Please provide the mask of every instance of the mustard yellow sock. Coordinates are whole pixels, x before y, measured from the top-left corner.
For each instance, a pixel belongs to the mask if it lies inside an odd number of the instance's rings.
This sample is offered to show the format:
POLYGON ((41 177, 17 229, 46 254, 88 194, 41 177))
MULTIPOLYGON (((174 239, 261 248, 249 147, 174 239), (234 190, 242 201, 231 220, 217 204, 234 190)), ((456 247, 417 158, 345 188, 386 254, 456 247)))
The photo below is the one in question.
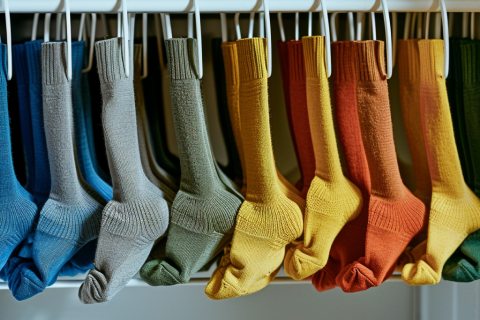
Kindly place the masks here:
POLYGON ((444 75, 444 69, 443 40, 420 40, 419 45, 420 69, 420 98, 423 126, 430 174, 432 185, 432 196, 428 230, 428 235, 425 254, 415 263, 406 264, 402 272, 402 278, 408 285, 420 285, 435 284, 440 281, 442 269, 447 260, 468 235, 480 228, 480 201, 465 183, 456 147, 444 75))
POLYGON ((300 280, 308 277, 320 270, 326 265, 332 243, 339 232, 348 221, 352 220, 360 213, 363 203, 360 190, 343 175, 336 142, 330 98, 328 80, 326 75, 324 37, 318 36, 302 38, 306 70, 307 96, 308 114, 316 163, 316 171, 307 195, 304 228, 304 242, 290 247, 285 257, 285 272, 294 279, 300 280))
POLYGON ((225 299, 249 294, 262 289, 276 276, 282 264, 285 253, 285 246, 300 236, 303 228, 302 212, 299 207, 282 192, 278 183, 278 178, 273 158, 269 119, 267 76, 265 51, 263 43, 264 39, 252 38, 237 41, 240 86, 239 87, 239 103, 241 116, 242 140, 248 184, 245 201, 242 205, 238 214, 230 251, 213 274, 205 290, 207 296, 213 299, 225 299))

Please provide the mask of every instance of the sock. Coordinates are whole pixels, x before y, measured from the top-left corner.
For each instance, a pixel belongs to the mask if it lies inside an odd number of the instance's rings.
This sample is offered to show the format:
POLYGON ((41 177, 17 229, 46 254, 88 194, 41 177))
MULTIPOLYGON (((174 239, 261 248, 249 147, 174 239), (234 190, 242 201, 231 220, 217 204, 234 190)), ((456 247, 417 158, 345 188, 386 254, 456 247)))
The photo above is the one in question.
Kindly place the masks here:
POLYGON ((392 274, 400 255, 416 234, 422 229, 425 215, 425 205, 406 188, 402 181, 398 166, 394 143, 384 59, 384 41, 360 41, 355 43, 356 74, 357 84, 357 105, 363 142, 371 179, 371 195, 369 204, 368 221, 365 245, 365 256, 346 266, 336 278, 337 285, 345 292, 354 292, 364 290, 379 285, 392 274))
POLYGON ((19 108, 21 125, 21 135, 24 152, 24 156, 27 165, 26 170, 27 182, 25 185, 25 189, 30 193, 34 193, 35 183, 35 167, 34 150, 31 119, 29 101, 28 74, 25 44, 19 44, 12 46, 12 53, 14 57, 13 64, 14 72, 17 84, 19 108))
POLYGON ((202 94, 199 80, 196 75, 196 67, 198 63, 196 39, 172 39, 165 41, 171 82, 171 95, 176 134, 179 148, 182 177, 180 189, 172 206, 171 221, 166 242, 166 260, 153 260, 146 263, 141 272, 141 277, 151 285, 171 285, 185 283, 190 280, 191 275, 195 273, 217 254, 216 247, 223 243, 222 249, 231 238, 237 212, 242 202, 235 194, 231 193, 218 177, 211 153, 203 111, 202 94))
POLYGON ((289 129, 300 173, 301 177, 295 186, 298 190, 303 190, 303 171, 301 167, 302 163, 300 159, 299 149, 297 143, 294 132, 294 128, 292 114, 290 83, 290 62, 289 53, 288 42, 284 42, 280 40, 277 42, 277 46, 279 57, 283 91, 284 93, 285 105, 289 129))
POLYGON ((208 297, 216 300, 246 295, 260 290, 273 280, 280 269, 285 253, 285 246, 302 234, 302 213, 299 207, 283 193, 277 182, 278 177, 275 168, 269 124, 267 75, 264 39, 258 38, 237 40, 239 75, 239 103, 243 146, 248 184, 246 199, 238 212, 231 248, 227 248, 226 254, 220 265, 214 272, 205 290, 208 297))
POLYGON ((306 196, 311 182, 315 175, 315 157, 313 147, 308 115, 306 85, 305 64, 303 54, 303 50, 302 41, 287 41, 288 59, 289 59, 288 66, 288 88, 289 92, 288 96, 290 100, 290 113, 289 117, 293 126, 293 137, 296 142, 299 163, 302 174, 302 185, 301 194, 304 199, 306 196))
POLYGON ((164 193, 165 199, 170 206, 173 202, 175 195, 176 185, 167 178, 168 173, 159 168, 163 171, 163 174, 157 170, 154 171, 164 179, 160 179, 153 171, 154 166, 152 166, 150 160, 154 161, 154 159, 148 157, 148 143, 147 141, 148 133, 145 127, 147 122, 146 119, 144 97, 143 88, 140 76, 141 76, 142 52, 142 45, 135 45, 133 55, 133 68, 134 72, 133 77, 136 109, 137 133, 139 140, 139 149, 141 162, 144 173, 148 180, 164 193))
MULTIPOLYGON (((398 49, 399 89, 400 103, 401 107, 403 124, 405 131, 412 160, 415 177, 415 190, 414 195, 424 203, 426 207, 426 212, 429 212, 432 190, 422 124, 420 100, 420 71, 418 47, 418 40, 413 39, 411 40, 398 40, 398 49)), ((425 217, 424 227, 408 246, 404 254, 400 257, 397 269, 401 270, 406 263, 415 261, 410 259, 416 259, 420 258, 411 255, 410 250, 423 241, 427 239, 428 213, 425 217)))
POLYGON ((402 272, 402 278, 408 285, 420 285, 435 284, 439 282, 443 266, 447 260, 469 234, 480 228, 480 201, 464 182, 459 159, 457 155, 443 72, 443 40, 420 40, 419 45, 420 67, 420 99, 422 111, 422 118, 433 192, 431 204, 426 251, 419 261, 405 265, 402 272))
POLYGON ((325 267, 313 275, 312 283, 318 291, 324 291, 332 289, 336 286, 335 278, 345 266, 365 255, 365 241, 367 228, 369 203, 371 187, 370 176, 362 138, 357 109, 355 69, 355 52, 354 43, 350 41, 340 41, 332 43, 332 73, 335 108, 335 116, 338 127, 338 137, 344 154, 346 174, 347 178, 358 187, 362 195, 363 205, 360 213, 356 218, 345 225, 334 240, 330 252, 330 256, 325 267))
POLYGON ((66 42, 61 42, 42 43, 42 65, 44 118, 45 124, 45 133, 49 157, 52 186, 49 198, 41 210, 33 245, 33 257, 34 263, 24 263, 19 266, 8 283, 14 297, 18 300, 24 300, 43 291, 50 284, 64 264, 85 244, 98 236, 102 209, 106 202, 82 179, 78 164, 75 159, 75 147, 71 84, 66 79, 66 42))
MULTIPOLYGON (((1 173, 0 177, 0 210, 2 218, 0 222, 0 269, 3 268, 15 248, 21 242, 34 230, 34 224, 37 214, 37 206, 35 205, 33 196, 20 185, 15 175, 11 150, 11 142, 7 98, 6 62, 7 57, 6 50, 6 45, 2 44, 0 46, 1 59, 0 78, 0 168, 1 173)), ((7 275, 3 274, 2 278, 6 279, 7 275)))
POLYGON ((138 272, 145 261, 155 241, 165 232, 168 225, 168 207, 163 193, 151 183, 143 173, 140 158, 136 125, 135 104, 133 86, 133 69, 127 79, 123 68, 122 37, 96 42, 96 53, 103 100, 103 125, 106 142, 108 161, 113 183, 114 196, 103 211, 100 231, 95 259, 95 269, 91 269, 79 291, 79 298, 84 303, 95 303, 109 301, 138 272))
POLYGON ((304 242, 290 247, 286 254, 285 261, 285 272, 291 277, 297 280, 305 279, 323 268, 327 262, 331 246, 335 238, 345 224, 356 217, 360 212, 362 205, 361 193, 343 174, 337 147, 331 107, 328 82, 324 61, 325 50, 324 43, 324 36, 302 37, 303 49, 296 47, 304 55, 306 76, 306 89, 309 121, 316 164, 315 175, 308 190, 304 224, 304 242))
MULTIPOLYGON (((477 41, 461 45, 463 77, 463 87, 466 127, 468 136, 468 140, 471 153, 475 179, 474 192, 478 199, 480 195, 480 153, 478 149, 480 132, 478 126, 480 123, 480 114, 478 110, 478 102, 480 99, 480 64, 477 62, 480 56, 480 43, 477 41)), ((442 275, 445 280, 460 282, 468 282, 476 280, 480 278, 480 267, 478 262, 480 261, 480 253, 478 249, 480 242, 480 231, 475 231, 468 236, 447 261, 443 269, 442 275)))

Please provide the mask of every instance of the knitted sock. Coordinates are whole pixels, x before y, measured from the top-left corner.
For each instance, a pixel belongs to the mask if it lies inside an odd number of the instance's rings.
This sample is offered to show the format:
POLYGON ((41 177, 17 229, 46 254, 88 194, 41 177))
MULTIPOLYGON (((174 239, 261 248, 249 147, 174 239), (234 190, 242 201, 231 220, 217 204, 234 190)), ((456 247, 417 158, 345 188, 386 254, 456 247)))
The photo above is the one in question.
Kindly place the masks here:
POLYGON ((293 126, 293 135, 296 142, 297 149, 300 166, 302 173, 302 187, 301 194, 304 199, 306 196, 311 182, 315 175, 315 158, 308 115, 306 85, 305 64, 303 54, 303 50, 302 41, 287 41, 288 56, 289 76, 288 86, 290 102, 290 113, 289 118, 293 126))
MULTIPOLYGON (((142 167, 146 177, 152 183, 165 194, 165 199, 170 206, 173 202, 176 192, 175 193, 176 187, 174 183, 170 181, 168 185, 163 181, 169 181, 169 179, 162 175, 163 179, 158 178, 158 176, 154 174, 150 160, 154 161, 154 158, 149 158, 148 153, 147 141, 148 133, 145 127, 147 122, 146 118, 145 109, 144 96, 141 76, 142 54, 142 45, 135 45, 133 55, 133 68, 134 72, 133 77, 136 109, 137 131, 140 156, 142 167)), ((164 171, 164 175, 170 175, 164 171)), ((159 170, 155 171, 161 175, 159 170)))
POLYGON ((151 285, 172 285, 188 282, 192 274, 196 273, 201 267, 218 253, 217 246, 223 243, 222 249, 231 238, 237 212, 242 202, 235 194, 231 193, 218 177, 211 153, 203 111, 202 96, 200 82, 196 74, 197 57, 196 39, 172 39, 165 41, 171 82, 171 93, 174 121, 179 150, 182 175, 180 189, 172 206, 171 220, 166 245, 166 259, 149 261, 141 270, 141 277, 151 285))
MULTIPOLYGON (((326 265, 332 243, 344 225, 360 213, 362 206, 361 192, 343 175, 336 142, 328 84, 324 61, 325 50, 324 43, 324 37, 315 36, 313 37, 303 37, 303 52, 305 60, 306 80, 306 89, 308 105, 308 115, 316 164, 315 176, 308 191, 305 214, 303 243, 290 247, 286 254, 285 261, 285 272, 294 279, 299 280, 309 277, 326 265)), ((308 183, 304 178, 304 186, 308 183)))
POLYGON ((27 166, 27 182, 24 189, 33 194, 35 186, 35 167, 34 150, 31 119, 29 100, 29 85, 26 53, 24 44, 19 44, 12 46, 12 52, 14 57, 13 62, 14 73, 17 83, 18 96, 21 127, 21 135, 25 158, 27 166))
MULTIPOLYGON (((478 109, 478 102, 480 99, 480 64, 478 60, 480 57, 480 43, 476 41, 461 46, 463 73, 464 89, 463 93, 464 97, 465 115, 468 138, 472 159, 475 177, 474 192, 478 198, 480 195, 480 153, 478 149, 480 134, 479 130, 480 120, 480 113, 478 109)), ((478 249, 480 242, 480 230, 472 233, 464 240, 462 244, 452 255, 447 261, 443 269, 442 275, 445 280, 461 282, 468 282, 476 280, 480 278, 480 253, 478 249)))
POLYGON ((278 177, 275 169, 269 124, 267 76, 264 39, 258 38, 237 40, 239 80, 239 102, 241 117, 242 138, 248 184, 246 200, 242 205, 237 217, 231 248, 213 274, 205 290, 207 296, 213 299, 222 299, 245 295, 261 290, 275 277, 281 266, 285 253, 285 246, 302 234, 302 213, 299 207, 282 192, 277 182, 278 177))
POLYGON ((42 59, 43 97, 45 132, 52 178, 52 187, 49 199, 42 208, 35 233, 33 248, 33 257, 34 263, 24 263, 18 267, 8 283, 14 297, 18 300, 23 300, 41 292, 54 280, 62 266, 85 244, 98 236, 101 214, 103 207, 106 203, 82 178, 75 157, 75 149, 71 86, 66 77, 66 43, 60 42, 42 43, 42 59))
POLYGON ((156 239, 164 233, 168 224, 168 207, 163 193, 150 182, 143 172, 140 159, 135 116, 135 104, 133 86, 133 70, 130 70, 130 77, 126 78, 123 67, 122 48, 122 37, 96 42, 96 52, 103 99, 103 124, 105 135, 108 160, 113 183, 114 197, 104 208, 95 260, 95 269, 91 270, 79 290, 79 298, 84 304, 109 301, 138 272, 145 261, 156 239))
POLYGON ((303 190, 303 171, 301 166, 302 164, 297 143, 294 132, 294 128, 292 114, 292 110, 290 94, 291 94, 290 87, 290 65, 289 50, 287 42, 279 40, 277 43, 277 47, 279 56, 280 64, 280 68, 283 88, 285 103, 286 111, 289 128, 290 133, 300 173, 301 176, 299 180, 295 185, 298 190, 303 190))
MULTIPOLYGON (((14 172, 12 155, 11 150, 11 141, 7 100, 6 59, 6 45, 0 44, 0 51, 1 55, 0 82, 0 169, 2 173, 0 176, 0 210, 2 219, 0 221, 0 268, 3 268, 8 259, 17 245, 27 237, 29 233, 33 232, 33 227, 37 212, 37 206, 33 203, 34 198, 21 186, 16 177, 14 172)), ((2 278, 6 279, 7 276, 3 273, 2 278)))
POLYGON ((384 60, 384 41, 360 41, 355 43, 355 58, 359 60, 356 66, 357 90, 357 101, 361 132, 371 179, 371 194, 369 206, 367 231, 365 245, 365 256, 345 267, 336 279, 337 284, 346 292, 361 291, 380 284, 393 273, 395 266, 400 255, 412 239, 423 227, 425 212, 425 205, 410 192, 404 185, 400 176, 394 144, 384 60))
POLYGON ((346 224, 339 233, 332 245, 329 258, 325 267, 313 276, 312 283, 318 291, 332 290, 336 285, 335 278, 345 266, 365 255, 365 241, 368 219, 368 212, 371 186, 368 166, 362 139, 357 109, 355 69, 355 54, 354 43, 349 41, 332 42, 332 68, 333 88, 335 107, 335 115, 338 128, 339 139, 345 159, 346 177, 359 188, 362 194, 363 204, 361 211, 357 218, 346 224))
POLYGON ((443 266, 447 260, 468 235, 480 228, 480 201, 468 187, 464 181, 459 160, 457 155, 443 72, 443 40, 420 40, 419 44, 420 66, 420 99, 422 110, 422 119, 433 191, 431 204, 426 251, 419 261, 405 265, 402 274, 402 278, 408 285, 418 285, 435 284, 439 282, 443 266))

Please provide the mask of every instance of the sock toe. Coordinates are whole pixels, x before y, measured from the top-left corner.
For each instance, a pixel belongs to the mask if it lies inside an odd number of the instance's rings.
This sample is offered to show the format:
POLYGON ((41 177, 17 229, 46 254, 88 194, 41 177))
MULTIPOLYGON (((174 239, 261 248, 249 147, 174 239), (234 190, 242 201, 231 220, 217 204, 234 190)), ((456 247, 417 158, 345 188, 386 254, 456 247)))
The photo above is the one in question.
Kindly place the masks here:
POLYGON ((417 262, 419 263, 413 264, 413 263, 405 265, 402 272, 402 277, 403 281, 409 285, 413 286, 422 285, 431 285, 436 284, 440 281, 440 277, 425 261, 421 260, 417 262))
POLYGON ((312 283, 316 289, 317 291, 321 292, 333 289, 337 286, 335 279, 331 274, 324 269, 323 269, 313 275, 312 279, 312 283))
POLYGON ((298 246, 296 248, 292 248, 287 251, 285 261, 285 272, 291 277, 296 280, 302 280, 314 274, 325 266, 320 265, 315 261, 316 259, 300 250, 298 246))
POLYGON ((166 260, 161 260, 155 259, 144 264, 141 270, 141 276, 145 281, 151 285, 158 286, 167 286, 180 284, 188 282, 189 279, 182 279, 180 272, 166 260))
POLYGON ((244 295, 233 287, 233 286, 229 284, 223 279, 216 279, 212 285, 213 286, 209 287, 211 280, 209 283, 205 291, 206 295, 211 299, 216 300, 221 300, 230 298, 237 297, 244 295), (208 287, 208 292, 207 290, 208 287))
POLYGON ((16 300, 21 301, 28 299, 34 296, 39 293, 43 292, 45 289, 39 277, 34 271, 37 268, 33 262, 24 262, 16 267, 14 271, 11 274, 8 281, 8 285, 13 295, 16 300))
POLYGON ((336 279, 337 285, 345 292, 355 292, 367 290, 371 287, 376 286, 375 281, 371 281, 374 277, 373 271, 368 268, 361 263, 357 261, 346 266, 339 274, 336 279))
POLYGON ((108 283, 106 277, 100 272, 93 268, 88 274, 84 282, 81 286, 79 290, 79 298, 83 304, 88 304, 101 303, 109 300, 108 296, 105 293, 108 283))

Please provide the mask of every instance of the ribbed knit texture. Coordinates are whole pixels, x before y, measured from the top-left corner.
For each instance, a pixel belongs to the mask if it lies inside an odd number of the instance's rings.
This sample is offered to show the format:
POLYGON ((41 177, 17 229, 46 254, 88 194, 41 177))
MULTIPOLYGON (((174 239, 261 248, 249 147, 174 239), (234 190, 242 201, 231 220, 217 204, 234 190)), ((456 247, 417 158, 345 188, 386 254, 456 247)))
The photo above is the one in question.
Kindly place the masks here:
MULTIPOLYGON (((325 66, 325 54, 324 37, 318 36, 303 37, 303 52, 305 61, 306 81, 306 95, 308 107, 308 118, 316 164, 315 175, 308 190, 305 214, 303 243, 290 247, 286 254, 285 261, 285 273, 295 279, 300 280, 308 277, 320 270, 326 265, 332 243, 344 225, 358 215, 362 207, 362 201, 361 192, 343 175, 335 135, 329 89, 325 66)), ((290 59, 290 67, 293 67, 293 59, 290 59)), ((304 186, 308 183, 304 174, 304 186)), ((290 55, 295 56, 291 49, 290 55)))
POLYGON ((422 111, 422 118, 433 193, 430 209, 427 244, 425 253, 418 262, 405 265, 402 272, 402 278, 407 284, 416 285, 436 284, 440 281, 441 273, 444 265, 447 260, 468 235, 480 228, 480 201, 464 182, 460 162, 457 154, 445 83, 443 64, 443 40, 420 40, 419 45, 420 67, 420 100, 422 111))
MULTIPOLYGON (((0 268, 3 268, 13 251, 28 235, 34 231, 34 223, 37 217, 37 206, 35 205, 33 196, 26 191, 20 184, 16 178, 13 165, 9 115, 7 101, 7 82, 6 77, 7 69, 6 65, 7 61, 6 45, 0 43, 0 141, 0 236, 0 268)), ((2 273, 2 277, 5 279, 7 275, 2 273)))
POLYGON ((136 123, 133 83, 133 69, 127 79, 125 75, 122 50, 122 37, 96 42, 96 55, 103 99, 103 125, 109 166, 113 184, 114 197, 106 206, 102 215, 101 227, 95 259, 95 269, 91 270, 79 290, 80 300, 84 303, 93 303, 109 301, 138 272, 145 261, 154 243, 167 229, 169 217, 168 206, 161 191, 149 181, 143 172, 140 159, 136 123))
POLYGON ((106 201, 89 186, 82 178, 76 158, 71 83, 67 82, 66 71, 66 43, 62 42, 42 43, 43 112, 46 138, 50 167, 52 186, 49 198, 41 210, 33 245, 33 263, 25 263, 19 266, 17 270, 9 280, 9 285, 13 295, 17 300, 23 300, 41 292, 54 280, 62 267, 83 245, 97 237, 100 227, 101 213, 106 201))
POLYGON ((241 132, 248 184, 246 198, 238 214, 231 247, 212 276, 205 290, 207 296, 213 299, 223 299, 245 295, 261 290, 277 275, 284 257, 286 244, 300 237, 302 230, 302 213, 299 207, 283 193, 278 183, 278 178, 274 162, 269 121, 267 75, 264 39, 259 38, 237 40, 239 75, 239 100, 241 124, 241 132))
POLYGON ((360 214, 353 220, 346 224, 336 237, 332 245, 329 258, 325 267, 313 276, 312 283, 318 291, 325 291, 336 287, 335 278, 345 266, 365 255, 365 241, 368 219, 368 213, 371 185, 368 166, 362 139, 357 109, 355 66, 355 50, 353 42, 341 41, 332 43, 332 65, 333 90, 335 105, 335 117, 338 128, 339 139, 343 152, 347 178, 359 188, 362 194, 363 204, 360 214))
POLYGON ((403 184, 398 167, 394 143, 385 68, 384 45, 383 41, 355 41, 356 58, 357 101, 361 132, 371 179, 371 194, 369 206, 367 231, 365 245, 365 256, 345 267, 337 277, 336 281, 343 291, 350 292, 361 291, 380 284, 392 274, 400 255, 412 239, 423 228, 425 213, 425 205, 410 192, 403 184))
POLYGON ((222 183, 216 169, 210 146, 205 118, 203 109, 201 83, 196 73, 198 63, 196 39, 170 39, 165 41, 170 77, 171 95, 175 128, 179 148, 182 177, 179 191, 172 206, 171 220, 166 243, 165 260, 155 259, 146 263, 141 271, 141 277, 151 285, 171 285, 189 282, 191 277, 220 251, 231 239, 237 213, 243 201, 222 183))
POLYGON ((142 56, 142 45, 135 45, 133 55, 133 65, 134 73, 133 75, 136 111, 137 131, 140 156, 143 170, 147 179, 164 193, 166 202, 171 206, 175 197, 177 189, 175 183, 168 179, 170 175, 156 164, 152 150, 148 150, 150 142, 146 116, 144 96, 141 76, 142 56))

